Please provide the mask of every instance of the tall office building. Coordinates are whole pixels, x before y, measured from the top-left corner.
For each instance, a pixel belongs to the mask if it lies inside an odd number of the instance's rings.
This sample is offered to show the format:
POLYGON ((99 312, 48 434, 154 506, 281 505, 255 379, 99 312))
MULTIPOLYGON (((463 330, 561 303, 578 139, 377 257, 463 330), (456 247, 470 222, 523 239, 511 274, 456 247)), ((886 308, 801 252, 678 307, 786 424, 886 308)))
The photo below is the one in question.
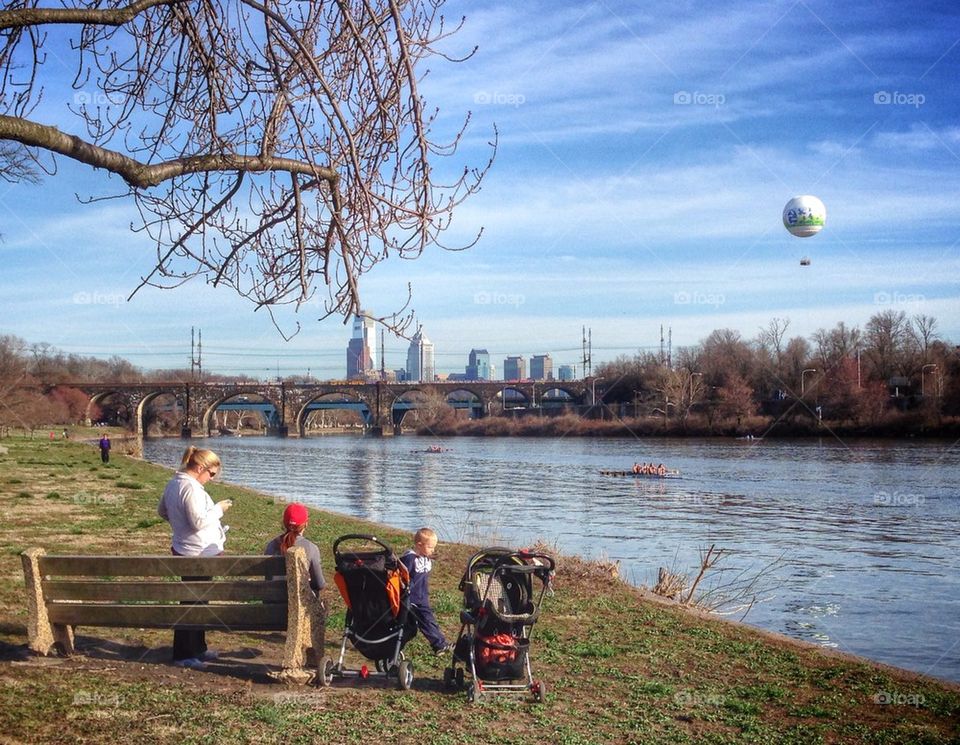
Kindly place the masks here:
POLYGON ((377 373, 375 327, 375 321, 367 314, 362 309, 355 317, 353 324, 353 334, 348 344, 347 351, 347 379, 365 379, 377 373))
POLYGON ((534 355, 531 360, 530 365, 530 378, 534 380, 553 380, 553 364, 551 356, 547 353, 542 355, 534 355))
POLYGON ((507 356, 504 361, 503 380, 520 380, 526 378, 526 362, 523 356, 507 356))
POLYGON ((489 355, 486 349, 471 349, 468 360, 465 379, 477 381, 492 379, 489 355))
POLYGON ((433 382, 435 377, 434 354, 434 344, 422 333, 422 328, 418 328, 417 332, 411 340, 407 356, 407 379, 412 381, 427 382, 433 382))
POLYGON ((560 381, 571 381, 575 379, 575 374, 574 367, 570 365, 560 365, 558 369, 558 376, 560 381))

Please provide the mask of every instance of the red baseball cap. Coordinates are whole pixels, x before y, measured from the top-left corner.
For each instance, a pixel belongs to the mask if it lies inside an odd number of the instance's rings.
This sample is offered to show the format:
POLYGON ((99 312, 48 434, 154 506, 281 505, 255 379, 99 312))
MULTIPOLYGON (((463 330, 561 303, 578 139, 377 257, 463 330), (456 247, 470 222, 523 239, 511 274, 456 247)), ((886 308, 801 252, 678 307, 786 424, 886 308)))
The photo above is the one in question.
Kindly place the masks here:
POLYGON ((308 521, 309 515, 307 507, 300 503, 291 503, 285 509, 283 515, 283 523, 285 527, 297 527, 306 524, 308 521))

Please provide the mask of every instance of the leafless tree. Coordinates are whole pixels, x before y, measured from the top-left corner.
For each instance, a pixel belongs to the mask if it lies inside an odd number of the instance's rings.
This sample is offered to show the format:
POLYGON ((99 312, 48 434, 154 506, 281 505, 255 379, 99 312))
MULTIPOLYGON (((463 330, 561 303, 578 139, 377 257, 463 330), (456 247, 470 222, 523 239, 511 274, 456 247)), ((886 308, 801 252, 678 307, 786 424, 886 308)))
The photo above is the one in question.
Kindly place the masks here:
POLYGON ((871 364, 873 377, 878 380, 885 382, 892 376, 904 373, 905 356, 909 325, 905 312, 891 309, 875 313, 868 321, 865 331, 865 351, 871 364))
POLYGON ((914 364, 921 366, 929 362, 932 346, 938 339, 936 318, 925 314, 916 314, 909 321, 908 332, 915 357, 914 364))
POLYGON ((29 152, 26 148, 16 143, 0 141, 0 179, 11 183, 23 181, 35 183, 39 180, 39 173, 29 152))
MULTIPOLYGON (((461 26, 444 24, 440 0, 123 0, 113 3, 60 1, 56 7, 40 7, 40 0, 9 0, 0 11, 0 146, 25 148, 52 174, 56 154, 121 177, 125 185, 118 195, 133 198, 141 218, 133 228, 145 232, 157 246, 156 263, 137 286, 176 286, 194 277, 233 288, 260 308, 293 303, 298 309, 324 285, 323 316, 355 314, 360 309, 358 279, 388 255, 416 259, 429 245, 438 245, 455 207, 477 189, 491 161, 474 170, 457 163, 447 181, 439 177, 438 159, 455 156, 467 123, 440 142, 437 111, 429 109, 418 88, 429 58, 449 60, 436 46, 461 26), (63 91, 59 77, 65 63, 75 70, 70 90, 63 91), (62 101, 53 123, 40 120, 62 101), (61 120, 73 122, 72 132, 60 129, 61 120)), ((410 320, 404 309, 383 321, 401 331, 410 320)))

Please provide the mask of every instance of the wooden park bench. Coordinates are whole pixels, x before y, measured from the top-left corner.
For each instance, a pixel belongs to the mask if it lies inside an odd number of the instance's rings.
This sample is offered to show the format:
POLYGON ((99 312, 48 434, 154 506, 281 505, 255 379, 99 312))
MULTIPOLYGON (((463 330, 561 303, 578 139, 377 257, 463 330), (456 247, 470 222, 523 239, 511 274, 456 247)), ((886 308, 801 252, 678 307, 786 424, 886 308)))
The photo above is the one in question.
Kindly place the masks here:
POLYGON ((318 658, 323 655, 324 619, 321 603, 310 588, 308 563, 303 549, 292 547, 284 557, 262 556, 228 556, 208 557, 47 555, 43 548, 31 548, 21 554, 28 599, 28 647, 36 653, 69 655, 74 653, 74 628, 80 626, 227 631, 286 631, 286 639, 281 672, 270 674, 274 679, 304 683, 313 676, 306 668, 306 649, 313 647, 318 658), (180 577, 210 577, 205 580, 180 581, 180 577))

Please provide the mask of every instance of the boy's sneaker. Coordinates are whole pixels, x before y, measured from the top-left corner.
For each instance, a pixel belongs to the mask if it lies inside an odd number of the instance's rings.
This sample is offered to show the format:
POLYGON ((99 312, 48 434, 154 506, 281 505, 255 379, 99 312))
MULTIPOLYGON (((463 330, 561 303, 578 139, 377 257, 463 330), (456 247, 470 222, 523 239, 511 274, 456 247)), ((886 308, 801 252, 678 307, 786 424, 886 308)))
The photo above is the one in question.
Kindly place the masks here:
POLYGON ((441 657, 452 653, 453 647, 451 644, 446 644, 441 647, 435 648, 434 652, 436 656, 441 657))
POLYGON ((219 659, 219 654, 217 651, 208 649, 198 658, 203 662, 208 662, 215 661, 219 659))
POLYGON ((206 663, 197 658, 186 658, 179 660, 175 660, 173 664, 178 667, 198 670, 202 670, 206 669, 206 663))

